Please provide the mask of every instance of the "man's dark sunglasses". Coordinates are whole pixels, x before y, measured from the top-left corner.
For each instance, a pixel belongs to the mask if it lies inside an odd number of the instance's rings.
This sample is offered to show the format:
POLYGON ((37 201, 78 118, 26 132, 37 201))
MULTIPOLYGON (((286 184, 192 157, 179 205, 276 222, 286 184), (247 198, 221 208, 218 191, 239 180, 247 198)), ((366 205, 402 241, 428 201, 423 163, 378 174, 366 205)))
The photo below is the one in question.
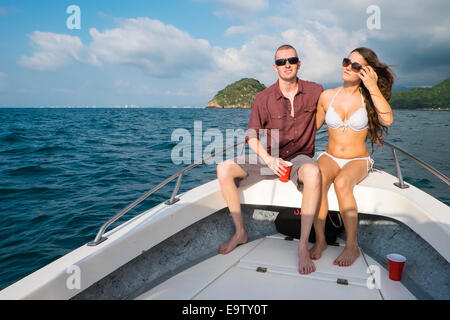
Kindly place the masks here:
POLYGON ((346 58, 344 58, 342 63, 343 67, 346 67, 351 64, 352 71, 357 72, 359 72, 363 67, 362 65, 356 62, 354 62, 352 63, 350 59, 346 58))
POLYGON ((291 65, 296 64, 299 62, 299 58, 297 57, 289 57, 291 58, 287 58, 279 59, 275 60, 275 64, 278 66, 284 66, 286 64, 287 60, 291 65))

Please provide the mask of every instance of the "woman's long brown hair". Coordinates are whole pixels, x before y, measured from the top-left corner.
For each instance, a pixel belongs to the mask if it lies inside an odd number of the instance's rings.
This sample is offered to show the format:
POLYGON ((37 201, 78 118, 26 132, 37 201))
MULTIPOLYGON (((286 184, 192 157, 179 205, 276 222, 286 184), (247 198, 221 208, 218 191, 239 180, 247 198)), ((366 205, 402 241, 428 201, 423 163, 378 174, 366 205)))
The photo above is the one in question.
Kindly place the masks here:
MULTIPOLYGON (((380 90, 385 99, 389 101, 391 94, 394 81, 394 74, 387 64, 380 62, 375 52, 368 48, 361 47, 353 50, 352 52, 357 52, 363 56, 369 66, 370 65, 374 70, 378 77, 377 83, 380 90)), ((374 144, 378 141, 380 136, 388 134, 388 128, 380 123, 377 112, 373 103, 370 93, 361 80, 361 87, 368 114, 369 125, 368 136, 370 138, 372 145, 372 153, 373 151, 374 144)))

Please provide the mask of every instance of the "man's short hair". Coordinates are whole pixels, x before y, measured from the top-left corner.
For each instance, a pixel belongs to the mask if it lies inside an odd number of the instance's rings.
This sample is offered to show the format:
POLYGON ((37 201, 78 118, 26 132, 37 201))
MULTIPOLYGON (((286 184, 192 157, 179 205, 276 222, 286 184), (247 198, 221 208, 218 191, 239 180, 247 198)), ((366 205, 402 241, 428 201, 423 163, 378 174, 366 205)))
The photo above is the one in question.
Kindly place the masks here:
POLYGON ((275 58, 276 60, 276 55, 278 51, 288 49, 292 49, 294 50, 297 57, 298 57, 298 55, 296 49, 292 46, 288 44, 285 44, 281 46, 276 50, 275 54, 275 58))

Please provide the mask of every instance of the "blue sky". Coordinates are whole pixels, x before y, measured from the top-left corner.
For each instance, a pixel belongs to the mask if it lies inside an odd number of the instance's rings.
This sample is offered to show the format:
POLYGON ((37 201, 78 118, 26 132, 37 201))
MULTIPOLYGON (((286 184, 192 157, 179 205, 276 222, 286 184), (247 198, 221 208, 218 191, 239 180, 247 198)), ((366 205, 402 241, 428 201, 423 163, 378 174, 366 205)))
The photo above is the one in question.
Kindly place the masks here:
POLYGON ((357 46, 366 46, 375 50, 382 61, 392 65, 397 75, 396 88, 433 85, 450 76, 450 1, 396 1, 334 0, 324 1, 302 0, 191 0, 179 1, 109 0, 93 1, 29 0, 15 1, 1 0, 0 8, 0 107, 21 107, 82 105, 110 106, 132 104, 143 106, 204 106, 216 92, 228 84, 244 77, 254 77, 269 86, 277 79, 272 67, 274 50, 281 44, 290 43, 298 49, 303 64, 298 76, 304 79, 319 82, 326 88, 339 85, 341 59, 357 46), (81 29, 68 29, 65 22, 70 16, 65 10, 71 5, 78 5, 81 13, 81 29), (379 29, 369 29, 368 20, 375 16, 368 8, 375 4, 379 10, 379 29))

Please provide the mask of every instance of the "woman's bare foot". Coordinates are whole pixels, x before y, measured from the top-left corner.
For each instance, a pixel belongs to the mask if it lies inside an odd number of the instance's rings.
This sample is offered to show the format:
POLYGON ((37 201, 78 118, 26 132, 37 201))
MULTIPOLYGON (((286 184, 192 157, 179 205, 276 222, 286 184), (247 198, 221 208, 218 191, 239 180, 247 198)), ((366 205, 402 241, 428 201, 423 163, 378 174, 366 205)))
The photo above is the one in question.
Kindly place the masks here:
POLYGON ((304 245, 303 245, 299 242, 298 246, 299 266, 299 273, 302 274, 309 274, 315 271, 315 266, 313 262, 311 260, 309 254, 308 248, 308 244, 304 245))
POLYGON ((313 260, 317 260, 321 258, 322 253, 326 248, 327 250, 327 244, 325 240, 323 241, 316 241, 314 245, 310 250, 309 252, 310 254, 310 258, 313 260))
POLYGON ((340 256, 333 262, 333 264, 338 265, 342 267, 349 266, 353 264, 359 256, 360 254, 359 249, 357 244, 355 245, 349 245, 347 244, 340 256))
POLYGON ((219 249, 219 253, 223 254, 227 254, 235 249, 238 245, 246 243, 248 239, 246 231, 245 230, 241 232, 236 232, 231 238, 229 241, 221 245, 219 249))

